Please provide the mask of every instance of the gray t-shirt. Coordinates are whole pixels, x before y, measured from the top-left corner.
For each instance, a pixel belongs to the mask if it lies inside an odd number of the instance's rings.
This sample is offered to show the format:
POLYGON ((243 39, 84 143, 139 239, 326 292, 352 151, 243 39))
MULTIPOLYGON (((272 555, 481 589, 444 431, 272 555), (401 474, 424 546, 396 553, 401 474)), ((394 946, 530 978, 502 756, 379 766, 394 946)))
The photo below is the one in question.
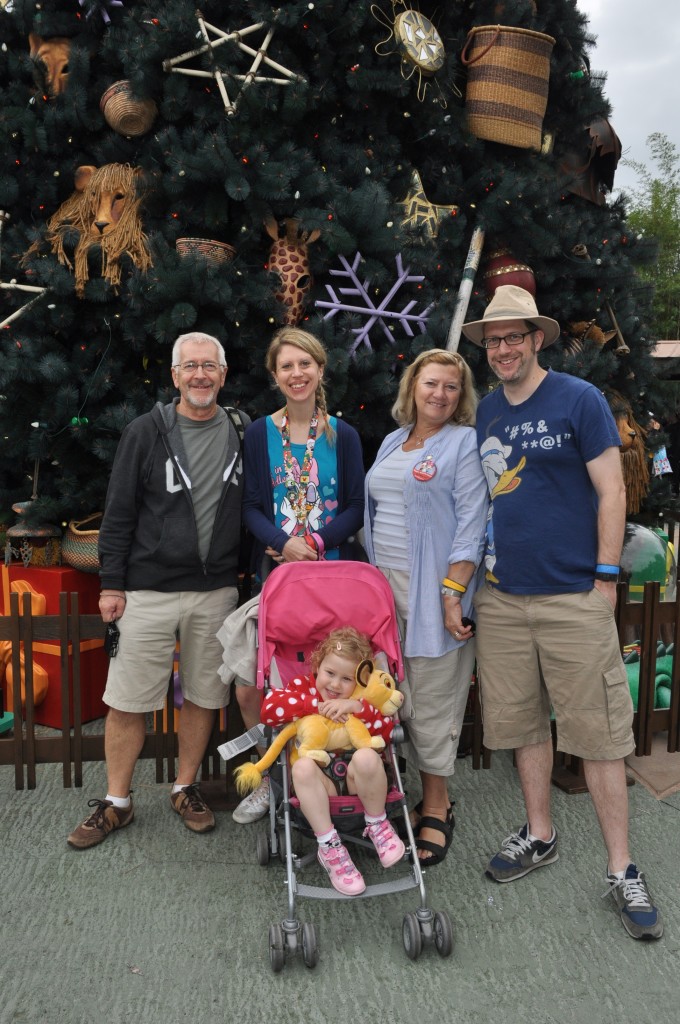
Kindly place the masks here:
POLYGON ((216 514, 224 482, 225 458, 229 435, 228 417, 224 410, 218 407, 215 416, 208 420, 194 420, 178 414, 177 418, 187 459, 191 486, 191 492, 198 532, 199 552, 202 563, 207 559, 216 514))

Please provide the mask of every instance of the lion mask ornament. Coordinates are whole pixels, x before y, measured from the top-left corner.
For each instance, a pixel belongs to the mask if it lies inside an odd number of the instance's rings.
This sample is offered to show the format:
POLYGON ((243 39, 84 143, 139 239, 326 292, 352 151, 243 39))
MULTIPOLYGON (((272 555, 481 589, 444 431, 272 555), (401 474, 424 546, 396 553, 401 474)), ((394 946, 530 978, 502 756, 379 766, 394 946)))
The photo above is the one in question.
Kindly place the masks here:
MULTIPOLYGON (((350 714, 344 723, 336 722, 319 715, 308 715, 286 725, 278 734, 263 758, 255 764, 245 763, 235 770, 236 786, 239 794, 244 795, 257 787, 262 782, 262 772, 274 763, 287 742, 296 736, 298 745, 291 755, 291 764, 299 757, 309 757, 325 767, 331 761, 328 751, 356 749, 368 747, 381 751, 386 744, 381 736, 372 736, 364 723, 350 714)), ((396 713, 403 704, 404 696, 396 687, 394 680, 389 674, 375 667, 371 660, 364 660, 357 668, 355 676, 357 684, 351 698, 368 702, 385 716, 390 716, 396 713)))
MULTIPOLYGON (((121 257, 126 254, 140 271, 147 272, 152 265, 146 236, 143 232, 139 208, 143 197, 139 192, 140 169, 126 164, 109 164, 99 168, 89 165, 80 166, 75 173, 75 191, 48 221, 46 239, 61 264, 75 270, 75 289, 78 297, 83 297, 85 285, 89 278, 88 255, 93 246, 101 249, 101 276, 115 289, 121 282, 121 257), (65 250, 65 240, 75 230, 78 234, 73 263, 65 250)), ((39 249, 39 243, 34 243, 24 256, 24 260, 39 249)))
POLYGON ((71 39, 64 37, 51 37, 45 39, 34 33, 29 33, 30 57, 34 65, 34 76, 36 84, 52 100, 64 92, 68 84, 69 63, 71 46, 71 39))

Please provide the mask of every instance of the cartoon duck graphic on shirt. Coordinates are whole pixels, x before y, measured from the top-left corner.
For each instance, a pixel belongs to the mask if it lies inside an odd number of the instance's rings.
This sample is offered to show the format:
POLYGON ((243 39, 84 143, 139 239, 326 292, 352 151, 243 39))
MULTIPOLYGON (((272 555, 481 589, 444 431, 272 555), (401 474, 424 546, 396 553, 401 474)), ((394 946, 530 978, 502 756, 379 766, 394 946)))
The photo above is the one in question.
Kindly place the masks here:
POLYGON ((515 467, 509 468, 507 461, 512 453, 512 447, 504 445, 498 437, 491 436, 484 441, 480 448, 480 456, 491 499, 488 513, 486 534, 487 540, 485 557, 486 579, 493 583, 499 582, 493 572, 496 560, 493 526, 493 504, 496 498, 513 491, 522 483, 519 474, 526 464, 526 459, 523 455, 515 467))

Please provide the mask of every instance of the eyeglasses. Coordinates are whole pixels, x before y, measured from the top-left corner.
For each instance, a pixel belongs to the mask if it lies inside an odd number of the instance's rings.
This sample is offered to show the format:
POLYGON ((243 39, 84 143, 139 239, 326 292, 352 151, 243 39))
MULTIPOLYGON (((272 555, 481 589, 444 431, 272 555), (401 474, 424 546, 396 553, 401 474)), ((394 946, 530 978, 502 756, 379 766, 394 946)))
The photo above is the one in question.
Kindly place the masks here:
POLYGON ((179 369, 186 374, 191 374, 195 373, 200 369, 209 374, 215 373, 227 368, 212 361, 207 361, 200 363, 192 361, 188 361, 180 364, 175 364, 174 368, 179 369))
POLYGON ((496 336, 486 337, 481 340, 482 347, 486 349, 495 349, 499 347, 501 342, 505 342, 507 346, 517 346, 521 344, 526 336, 534 332, 537 328, 533 328, 526 332, 513 332, 502 337, 496 336))

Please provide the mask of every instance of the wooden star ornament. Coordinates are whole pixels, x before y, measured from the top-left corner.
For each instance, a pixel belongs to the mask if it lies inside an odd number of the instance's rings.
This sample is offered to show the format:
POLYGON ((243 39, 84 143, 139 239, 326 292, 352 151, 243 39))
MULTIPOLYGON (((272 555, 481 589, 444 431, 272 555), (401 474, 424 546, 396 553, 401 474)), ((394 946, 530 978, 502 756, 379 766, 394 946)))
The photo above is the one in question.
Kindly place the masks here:
POLYGON ((196 14, 201 35, 204 40, 204 45, 163 62, 163 70, 168 72, 203 78, 210 78, 216 80, 228 117, 236 114, 239 100, 245 90, 254 82, 261 82, 286 86, 294 82, 301 82, 305 80, 302 76, 286 68, 269 57, 267 51, 274 34, 274 28, 268 26, 263 22, 254 23, 236 31, 224 31, 205 21, 198 10, 196 14), (214 51, 226 42, 234 42, 241 52, 253 58, 250 67, 245 74, 238 74, 218 68, 215 62, 214 51), (204 54, 208 54, 213 65, 210 71, 194 69, 179 66, 184 62, 204 54), (259 49, 255 49, 243 42, 243 38, 263 30, 265 37, 259 49), (240 90, 233 103, 228 94, 225 79, 229 79, 237 83, 241 83, 240 90), (263 64, 285 77, 268 77, 260 74, 260 69, 263 64))
POLYGON ((409 190, 404 200, 396 204, 404 209, 403 225, 408 229, 420 230, 424 228, 425 234, 432 238, 436 237, 442 220, 457 213, 459 208, 455 205, 441 205, 431 203, 426 196, 419 172, 414 168, 411 177, 409 190))

